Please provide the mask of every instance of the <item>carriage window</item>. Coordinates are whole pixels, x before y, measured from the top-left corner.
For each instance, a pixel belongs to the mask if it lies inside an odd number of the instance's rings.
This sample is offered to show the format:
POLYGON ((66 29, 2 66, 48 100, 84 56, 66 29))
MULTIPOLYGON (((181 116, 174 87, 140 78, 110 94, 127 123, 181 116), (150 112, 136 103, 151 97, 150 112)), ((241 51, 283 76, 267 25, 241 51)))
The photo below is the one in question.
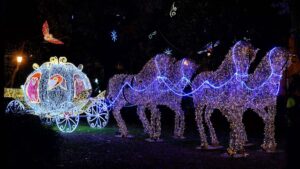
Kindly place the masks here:
POLYGON ((74 86, 74 97, 76 97, 81 94, 84 90, 85 92, 86 86, 85 88, 84 82, 78 74, 76 74, 73 76, 74 86))
POLYGON ((27 79, 26 93, 26 94, 28 98, 31 103, 38 103, 40 102, 39 93, 39 85, 42 73, 41 72, 37 72, 35 73, 27 79))

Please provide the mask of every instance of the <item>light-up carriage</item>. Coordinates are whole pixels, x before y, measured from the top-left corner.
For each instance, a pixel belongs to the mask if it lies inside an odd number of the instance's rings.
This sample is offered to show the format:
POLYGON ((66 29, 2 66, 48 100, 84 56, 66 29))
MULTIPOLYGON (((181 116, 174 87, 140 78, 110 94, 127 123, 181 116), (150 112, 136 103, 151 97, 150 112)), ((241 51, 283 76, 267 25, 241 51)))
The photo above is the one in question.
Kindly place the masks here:
POLYGON ((10 97, 15 98, 7 106, 6 113, 17 113, 21 112, 34 114, 39 116, 45 124, 49 124, 55 122, 60 131, 69 133, 74 131, 78 125, 80 117, 86 117, 89 125, 93 128, 102 128, 106 126, 109 118, 108 106, 107 105, 104 98, 104 92, 100 93, 97 97, 93 98, 89 97, 91 92, 91 85, 89 80, 85 73, 82 72, 83 67, 81 64, 77 67, 71 63, 69 63, 65 57, 51 57, 49 62, 44 63, 40 66, 37 64, 33 64, 34 71, 27 77, 25 84, 21 88, 23 89, 5 89, 6 97, 10 97))

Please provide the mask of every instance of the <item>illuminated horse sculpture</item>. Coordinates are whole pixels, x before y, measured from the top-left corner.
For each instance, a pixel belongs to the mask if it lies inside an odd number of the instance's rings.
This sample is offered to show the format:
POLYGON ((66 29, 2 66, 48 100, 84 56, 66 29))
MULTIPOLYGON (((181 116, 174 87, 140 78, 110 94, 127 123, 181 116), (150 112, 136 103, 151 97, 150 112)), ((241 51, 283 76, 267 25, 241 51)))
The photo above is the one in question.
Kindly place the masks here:
POLYGON ((108 92, 108 98, 113 101, 111 102, 114 107, 113 114, 118 124, 120 133, 122 137, 128 137, 128 131, 125 123, 121 116, 120 111, 122 107, 126 106, 126 104, 136 105, 138 115, 144 127, 144 131, 150 135, 150 139, 157 140, 159 139, 161 131, 160 126, 160 112, 157 107, 159 105, 165 105, 175 112, 175 123, 174 136, 181 138, 183 137, 184 127, 184 113, 180 105, 182 98, 184 88, 188 85, 192 76, 196 69, 196 65, 186 59, 176 61, 176 59, 166 55, 157 55, 149 61, 147 63, 139 73, 135 75, 128 75, 122 74, 113 76, 109 81, 108 92), (151 112, 151 125, 146 117, 145 112, 145 108, 149 108, 151 112))
MULTIPOLYGON (((239 76, 240 72, 236 71, 235 78, 230 79, 222 88, 223 92, 214 100, 214 104, 219 106, 221 111, 227 118, 231 124, 232 131, 230 135, 230 143, 228 153, 233 155, 237 153, 245 154, 243 147, 246 140, 246 133, 242 121, 243 113, 249 108, 254 109, 265 122, 265 135, 264 142, 261 147, 268 152, 275 151, 276 145, 274 135, 274 119, 276 112, 276 101, 281 79, 282 73, 289 64, 288 59, 288 53, 282 49, 278 48, 273 48, 262 60, 254 73, 250 75, 244 74, 243 76, 239 76)), ((233 52, 233 58, 237 57, 240 52, 233 52)), ((212 127, 209 134, 215 134, 214 130, 212 127)), ((205 119, 210 123, 210 119, 205 119)), ((235 62, 237 65, 241 63, 235 62)))
MULTIPOLYGON (((193 100, 195 105, 195 109, 196 120, 202 144, 201 143, 201 148, 209 148, 203 124, 202 115, 204 113, 206 122, 209 128, 211 138, 211 142, 212 146, 217 146, 219 142, 216 136, 215 131, 210 120, 210 117, 214 109, 219 109, 227 118, 232 125, 239 125, 239 130, 241 130, 242 139, 236 138, 237 139, 246 141, 246 135, 244 127, 242 123, 238 124, 235 124, 237 117, 231 115, 233 111, 239 111, 242 107, 236 106, 234 102, 228 99, 230 99, 235 96, 234 90, 230 89, 233 87, 238 88, 242 85, 240 83, 236 83, 236 79, 240 81, 246 79, 250 63, 254 61, 257 52, 250 43, 243 41, 238 41, 232 48, 226 56, 222 63, 216 71, 203 72, 197 75, 194 79, 192 83, 193 89, 193 100)), ((233 140, 232 144, 237 141, 232 138, 231 140, 233 140)), ((233 128, 231 129, 237 130, 233 128)))
POLYGON ((250 108, 256 112, 263 120, 265 124, 264 129, 264 138, 263 143, 261 146, 264 150, 268 152, 272 152, 276 150, 275 132, 275 128, 274 124, 275 120, 277 96, 279 92, 281 78, 285 69, 291 64, 290 59, 290 54, 285 50, 279 47, 275 47, 267 53, 267 55, 263 57, 263 59, 255 70, 253 74, 250 74, 248 80, 245 82, 243 82, 243 88, 245 97, 241 98, 244 109, 250 108))

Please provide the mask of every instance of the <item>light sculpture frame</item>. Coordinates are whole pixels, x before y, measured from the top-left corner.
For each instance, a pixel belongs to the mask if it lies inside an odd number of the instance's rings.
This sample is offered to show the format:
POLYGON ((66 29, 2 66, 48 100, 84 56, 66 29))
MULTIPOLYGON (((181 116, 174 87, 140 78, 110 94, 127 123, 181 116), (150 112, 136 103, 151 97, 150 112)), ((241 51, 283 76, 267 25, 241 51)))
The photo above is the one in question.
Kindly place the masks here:
MULTIPOLYGON (((166 105, 172 109, 181 103, 173 100, 180 100, 184 96, 193 97, 196 109, 195 116, 202 144, 201 147, 206 149, 209 147, 204 129, 202 117, 204 115, 211 136, 212 146, 218 146, 219 142, 216 136, 215 131, 210 120, 213 109, 220 109, 222 113, 230 123, 231 130, 228 153, 234 156, 247 156, 244 146, 247 141, 247 136, 244 125, 242 122, 243 114, 249 107, 257 112, 263 119, 265 123, 265 136, 262 148, 268 152, 276 151, 276 143, 274 137, 274 119, 276 112, 276 101, 280 86, 280 82, 283 72, 290 64, 290 54, 282 48, 276 47, 269 51, 268 53, 260 63, 253 74, 248 74, 250 64, 254 61, 257 51, 249 42, 243 41, 238 41, 229 51, 219 69, 213 72, 201 72, 191 82, 191 78, 194 73, 197 66, 191 61, 189 61, 190 67, 186 68, 183 65, 185 59, 176 62, 174 58, 158 55, 150 60, 138 74, 134 75, 128 75, 122 74, 113 76, 109 81, 108 91, 108 97, 111 101, 111 107, 114 109, 113 114, 118 124, 121 136, 128 137, 128 131, 124 121, 121 116, 120 109, 128 104, 137 105, 137 112, 144 128, 144 131, 149 134, 151 140, 159 140, 161 130, 160 127, 160 113, 156 105, 166 105), (162 104, 162 100, 156 101, 154 96, 160 95, 166 92, 170 93, 168 97, 164 97, 167 103, 162 104), (150 123, 145 115, 145 108, 151 109, 151 116, 150 123), (188 85, 192 87, 192 91, 188 92, 184 92, 184 88, 188 85), (187 75, 182 70, 183 67, 188 72, 187 75), (259 107, 257 100, 262 101, 259 107), (263 110, 266 106, 270 111, 263 110), (210 92, 215 97, 210 97, 210 92), (175 62, 182 63, 176 65, 175 62), (257 94, 262 91, 261 95, 257 94), (163 61, 160 62, 161 57, 163 61)), ((174 136, 177 138, 183 138, 184 124, 184 118, 181 106, 176 113, 174 136)))

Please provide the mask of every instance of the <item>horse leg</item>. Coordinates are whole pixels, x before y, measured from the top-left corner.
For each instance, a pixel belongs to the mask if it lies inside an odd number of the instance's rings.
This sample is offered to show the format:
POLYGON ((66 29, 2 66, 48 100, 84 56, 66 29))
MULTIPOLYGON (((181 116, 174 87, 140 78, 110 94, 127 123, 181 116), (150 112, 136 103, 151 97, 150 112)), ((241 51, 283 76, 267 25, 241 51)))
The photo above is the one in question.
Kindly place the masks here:
POLYGON ((175 114, 175 120, 174 124, 175 122, 174 131, 174 136, 172 137, 176 138, 179 138, 179 132, 180 134, 179 128, 180 120, 180 116, 176 111, 175 114))
POLYGON ((200 149, 201 148, 207 149, 208 148, 208 144, 206 136, 202 118, 203 110, 204 106, 196 106, 195 114, 195 118, 197 125, 201 141, 200 149))
POLYGON ((211 138, 211 145, 214 146, 219 146, 219 142, 215 132, 215 130, 212 124, 211 120, 211 116, 213 112, 213 109, 210 108, 206 108, 204 115, 205 117, 205 121, 209 129, 210 134, 211 138))
POLYGON ((184 111, 180 108, 182 107, 172 107, 168 106, 175 112, 175 121, 174 134, 174 138, 184 138, 184 132, 185 126, 184 115, 184 111))
POLYGON ((230 130, 231 128, 230 134, 229 149, 228 147, 227 151, 229 155, 238 157, 241 156, 246 156, 247 154, 245 153, 244 144, 243 134, 241 133, 243 125, 240 117, 233 117, 234 115, 238 115, 236 114, 232 114, 232 112, 229 112, 229 115, 226 116, 229 121, 230 125, 230 130))
POLYGON ((180 110, 180 115, 179 119, 180 117, 180 123, 179 124, 180 128, 179 126, 180 131, 179 134, 179 138, 184 139, 185 137, 184 136, 185 124, 185 120, 184 111, 180 110))
POLYGON ((138 106, 137 109, 137 113, 139 117, 139 118, 141 121, 144 128, 144 131, 145 133, 150 135, 151 131, 151 128, 148 120, 145 113, 145 107, 143 106, 138 106))
POLYGON ((161 120, 161 114, 159 110, 156 106, 152 106, 150 107, 151 111, 151 131, 152 131, 150 135, 150 138, 155 140, 159 140, 161 133, 161 123, 160 118, 161 120))
POLYGON ((242 124, 241 122, 242 127, 241 125, 241 127, 243 140, 244 142, 244 146, 248 141, 247 132, 246 131, 244 123, 242 122, 243 120, 243 115, 244 113, 247 109, 247 107, 242 107, 241 110, 242 111, 238 113, 241 113, 240 116, 242 124))
POLYGON ((128 135, 128 130, 126 126, 125 122, 122 117, 121 114, 120 109, 121 111, 122 106, 116 106, 113 111, 113 115, 116 120, 117 124, 119 128, 119 132, 121 133, 121 137, 127 137, 128 135))
POLYGON ((264 140, 262 145, 260 146, 267 152, 274 152, 276 149, 277 144, 275 140, 275 120, 276 110, 276 106, 271 106, 269 107, 268 108, 268 112, 267 112, 265 117, 264 118, 265 127, 264 128, 264 140))

